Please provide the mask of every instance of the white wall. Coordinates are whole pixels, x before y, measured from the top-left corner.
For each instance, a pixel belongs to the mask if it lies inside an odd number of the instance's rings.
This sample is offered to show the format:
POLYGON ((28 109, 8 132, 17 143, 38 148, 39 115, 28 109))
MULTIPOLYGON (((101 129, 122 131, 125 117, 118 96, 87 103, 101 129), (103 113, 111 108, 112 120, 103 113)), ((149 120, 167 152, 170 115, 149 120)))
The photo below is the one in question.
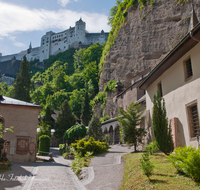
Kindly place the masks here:
POLYGON ((157 79, 151 86, 147 88, 146 97, 147 106, 147 110, 150 110, 150 114, 152 117, 153 105, 153 97, 155 93, 156 95, 157 89, 157 85, 160 81, 162 85, 163 96, 165 100, 168 120, 169 119, 176 117, 178 118, 178 132, 181 139, 179 139, 181 146, 184 146, 184 142, 188 146, 190 145, 197 146, 196 138, 191 139, 190 137, 186 111, 186 104, 187 104, 197 99, 198 112, 200 109, 200 55, 199 51, 200 47, 200 43, 187 53, 180 59, 170 68, 157 79), (190 56, 192 64, 193 76, 191 79, 186 82, 185 81, 183 62, 190 56))

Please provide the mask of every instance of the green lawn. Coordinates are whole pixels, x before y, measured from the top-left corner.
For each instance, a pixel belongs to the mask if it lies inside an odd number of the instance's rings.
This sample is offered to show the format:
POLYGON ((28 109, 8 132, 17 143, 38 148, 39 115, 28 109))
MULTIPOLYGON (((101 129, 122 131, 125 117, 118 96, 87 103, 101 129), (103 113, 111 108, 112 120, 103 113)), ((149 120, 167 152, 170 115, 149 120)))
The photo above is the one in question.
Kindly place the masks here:
POLYGON ((142 153, 129 153, 131 154, 124 155, 125 161, 126 161, 124 173, 123 182, 119 189, 120 190, 133 190, 131 189, 144 190, 142 189, 151 190, 155 189, 162 190, 183 190, 200 189, 200 186, 191 179, 182 175, 177 174, 176 170, 172 164, 167 160, 166 161, 166 157, 164 154, 160 153, 150 156, 151 160, 155 167, 153 173, 153 174, 150 178, 150 182, 148 179, 143 173, 142 169, 140 167, 140 159, 142 155, 142 153))

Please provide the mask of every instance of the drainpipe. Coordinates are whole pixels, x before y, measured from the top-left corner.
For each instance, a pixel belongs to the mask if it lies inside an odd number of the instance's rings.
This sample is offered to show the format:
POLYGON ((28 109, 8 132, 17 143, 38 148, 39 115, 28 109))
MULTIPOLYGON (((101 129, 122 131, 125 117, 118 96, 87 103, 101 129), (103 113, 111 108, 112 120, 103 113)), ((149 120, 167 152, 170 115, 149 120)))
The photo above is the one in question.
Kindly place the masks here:
POLYGON ((189 34, 191 38, 195 41, 200 42, 200 40, 199 40, 192 36, 192 33, 191 30, 189 34))

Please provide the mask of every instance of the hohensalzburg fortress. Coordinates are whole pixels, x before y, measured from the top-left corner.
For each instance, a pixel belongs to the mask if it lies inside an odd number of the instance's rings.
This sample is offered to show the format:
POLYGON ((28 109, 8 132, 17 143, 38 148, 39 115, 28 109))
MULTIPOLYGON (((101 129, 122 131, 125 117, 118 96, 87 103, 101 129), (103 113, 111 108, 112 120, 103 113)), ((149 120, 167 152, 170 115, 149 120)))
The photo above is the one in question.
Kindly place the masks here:
POLYGON ((39 59, 41 63, 44 59, 48 59, 50 55, 55 55, 68 49, 71 47, 77 48, 81 48, 88 47, 93 44, 97 42, 101 43, 102 44, 107 41, 108 35, 110 33, 104 33, 103 29, 100 33, 88 33, 86 30, 86 23, 81 20, 83 19, 81 19, 75 23, 75 27, 71 27, 68 29, 64 31, 57 33, 55 33, 51 31, 47 32, 41 39, 41 43, 40 47, 32 48, 30 43, 29 49, 26 50, 16 54, 9 55, 3 56, 0 52, 0 62, 11 60, 11 59, 22 60, 24 55, 26 55, 27 59, 30 61, 35 59, 39 59))

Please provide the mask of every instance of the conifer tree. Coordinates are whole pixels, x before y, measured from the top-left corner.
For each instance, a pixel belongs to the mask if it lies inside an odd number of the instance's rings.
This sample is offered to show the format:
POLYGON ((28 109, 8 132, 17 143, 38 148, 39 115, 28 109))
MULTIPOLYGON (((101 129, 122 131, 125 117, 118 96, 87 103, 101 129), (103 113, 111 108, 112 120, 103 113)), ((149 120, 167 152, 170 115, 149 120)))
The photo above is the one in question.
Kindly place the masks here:
POLYGON ((88 126, 88 124, 90 120, 91 116, 89 115, 91 114, 90 109, 90 104, 89 104, 90 102, 88 92, 86 92, 84 98, 82 105, 81 115, 81 119, 82 123, 86 126, 88 126))
POLYGON ((20 71, 17 75, 16 79, 13 85, 14 87, 12 95, 12 97, 17 99, 20 100, 24 101, 29 102, 31 101, 30 94, 30 87, 31 83, 29 70, 30 64, 27 60, 25 55, 23 58, 23 60, 20 64, 20 71))
POLYGON ((126 143, 129 144, 133 143, 134 145, 135 152, 136 152, 137 144, 142 142, 142 138, 146 135, 146 131, 144 127, 138 127, 141 123, 144 120, 141 117, 144 112, 145 111, 141 111, 140 104, 132 102, 129 106, 128 106, 126 111, 121 108, 119 108, 119 114, 117 117, 118 120, 121 125, 120 130, 122 140, 126 143))
POLYGON ((101 140, 103 138, 103 134, 101 126, 102 126, 101 123, 100 118, 96 115, 98 114, 93 114, 91 121, 89 123, 88 129, 87 133, 89 137, 92 137, 96 140, 101 140))
POLYGON ((46 108, 45 119, 45 123, 49 125, 51 125, 51 120, 52 110, 48 107, 46 108))
POLYGON ((67 130, 71 127, 76 123, 76 120, 73 114, 72 113, 70 106, 67 100, 65 100, 62 105, 61 104, 60 111, 59 110, 58 115, 56 119, 55 126, 55 132, 54 134, 57 139, 62 139, 65 132, 67 130))
POLYGON ((158 91, 157 90, 157 95, 154 95, 154 99, 153 104, 154 102, 153 113, 153 126, 154 136, 157 143, 158 148, 164 153, 167 155, 173 151, 174 149, 174 145, 171 133, 171 126, 168 127, 168 120, 165 106, 165 102, 163 98, 160 96, 160 92, 158 91))

